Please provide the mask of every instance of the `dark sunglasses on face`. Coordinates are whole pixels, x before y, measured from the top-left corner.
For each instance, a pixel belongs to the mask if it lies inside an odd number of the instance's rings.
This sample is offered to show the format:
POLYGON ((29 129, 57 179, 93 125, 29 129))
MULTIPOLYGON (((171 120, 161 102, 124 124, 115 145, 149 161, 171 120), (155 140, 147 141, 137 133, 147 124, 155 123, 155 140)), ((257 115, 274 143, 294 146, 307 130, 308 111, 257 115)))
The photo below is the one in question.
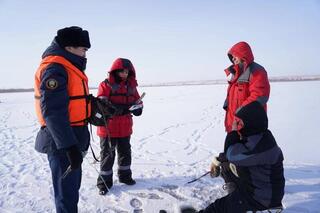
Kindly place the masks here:
POLYGON ((119 70, 120 73, 127 73, 128 75, 129 71, 130 70, 124 69, 123 70, 119 70))

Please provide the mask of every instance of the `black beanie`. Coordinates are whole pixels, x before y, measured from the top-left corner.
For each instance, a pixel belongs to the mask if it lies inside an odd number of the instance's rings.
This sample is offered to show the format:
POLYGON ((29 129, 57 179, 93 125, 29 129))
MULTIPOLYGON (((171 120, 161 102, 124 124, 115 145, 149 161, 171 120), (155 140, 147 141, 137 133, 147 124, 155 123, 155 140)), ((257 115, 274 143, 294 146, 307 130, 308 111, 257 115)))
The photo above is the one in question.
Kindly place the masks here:
POLYGON ((80 47, 85 47, 90 48, 91 46, 89 38, 89 35, 88 31, 82 29, 82 28, 75 26, 71 26, 73 27, 68 27, 61 29, 57 31, 57 35, 55 38, 58 44, 63 48, 67 46, 80 47))
POLYGON ((268 120, 267 115, 264 108, 263 107, 259 102, 255 101, 246 105, 239 110, 236 114, 236 116, 242 120, 244 124, 244 127, 239 132, 245 136, 248 136, 260 133, 266 131, 268 128, 268 120))

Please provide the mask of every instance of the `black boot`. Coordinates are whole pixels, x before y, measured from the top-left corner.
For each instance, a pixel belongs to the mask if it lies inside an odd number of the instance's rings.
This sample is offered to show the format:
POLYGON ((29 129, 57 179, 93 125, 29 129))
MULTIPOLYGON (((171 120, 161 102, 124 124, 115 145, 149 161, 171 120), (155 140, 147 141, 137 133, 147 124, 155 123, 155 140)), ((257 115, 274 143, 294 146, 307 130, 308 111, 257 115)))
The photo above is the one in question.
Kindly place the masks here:
POLYGON ((197 213, 197 210, 190 206, 181 206, 180 208, 180 212, 183 213, 197 213))
POLYGON ((130 169, 128 170, 119 170, 118 172, 119 182, 122 183, 126 184, 127 185, 132 185, 136 184, 136 182, 133 178, 132 180, 132 173, 130 169))
POLYGON ((222 186, 223 190, 224 190, 229 194, 231 194, 234 190, 235 192, 236 186, 237 185, 233 182, 227 182, 222 186))
POLYGON ((104 195, 108 193, 109 191, 107 188, 103 187, 101 188, 99 188, 99 195, 104 195))
POLYGON ((129 177, 119 178, 119 182, 122 183, 126 184, 127 185, 135 185, 136 183, 136 182, 131 176, 129 177))
POLYGON ((113 184, 112 182, 105 182, 107 186, 107 188, 103 182, 103 185, 97 185, 97 186, 99 190, 99 195, 104 195, 108 193, 111 188, 112 188, 113 184))
POLYGON ((99 190, 99 195, 104 195, 108 193, 111 188, 112 188, 113 184, 112 175, 110 179, 110 176, 107 178, 104 176, 99 176, 97 182, 97 186, 99 190), (106 179, 102 180, 102 177, 106 178, 106 179))

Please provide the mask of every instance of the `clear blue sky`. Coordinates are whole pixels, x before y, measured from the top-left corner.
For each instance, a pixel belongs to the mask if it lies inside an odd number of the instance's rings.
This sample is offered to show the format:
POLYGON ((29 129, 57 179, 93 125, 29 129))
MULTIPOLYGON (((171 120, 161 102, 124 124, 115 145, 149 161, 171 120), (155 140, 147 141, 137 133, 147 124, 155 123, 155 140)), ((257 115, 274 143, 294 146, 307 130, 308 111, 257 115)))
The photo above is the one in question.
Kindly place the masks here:
POLYGON ((97 86, 99 82, 103 80, 114 59, 118 57, 124 57, 130 59, 136 68, 139 83, 153 83, 192 80, 224 79, 224 68, 231 65, 226 55, 229 48, 235 43, 243 40, 248 42, 252 48, 255 56, 255 60, 266 68, 270 76, 299 75, 313 75, 320 74, 320 69, 318 65, 320 45, 320 0, 270 0, 266 1, 258 0, 219 1, 211 0, 111 0, 91 1, 71 0, 66 1, 58 0, 53 1, 45 0, 24 1, 12 0, 0 0, 0 22, 1 30, 0 35, 1 51, 0 88, 33 88, 34 72, 39 64, 41 55, 46 48, 50 44, 58 29, 68 26, 78 25, 88 30, 90 34, 92 47, 87 54, 88 64, 86 72, 89 78, 89 86, 97 86))

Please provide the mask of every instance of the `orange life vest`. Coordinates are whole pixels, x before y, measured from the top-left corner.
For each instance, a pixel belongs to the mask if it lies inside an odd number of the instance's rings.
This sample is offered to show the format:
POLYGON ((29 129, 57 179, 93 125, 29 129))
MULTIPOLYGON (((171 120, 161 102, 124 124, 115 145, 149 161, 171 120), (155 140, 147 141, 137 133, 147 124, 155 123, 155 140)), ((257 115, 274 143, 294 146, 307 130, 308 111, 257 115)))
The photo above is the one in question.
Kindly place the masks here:
POLYGON ((70 125, 73 126, 82 126, 87 124, 87 120, 90 116, 91 110, 90 102, 88 98, 89 93, 88 82, 87 76, 67 60, 60 56, 49 56, 44 58, 41 62, 39 67, 36 72, 35 77, 35 85, 34 89, 35 93, 35 107, 38 119, 41 126, 45 126, 46 124, 41 111, 40 100, 41 93, 40 92, 41 77, 43 72, 49 64, 56 63, 61 64, 67 72, 68 78, 68 83, 67 87, 69 98, 69 104, 68 108, 70 125))

